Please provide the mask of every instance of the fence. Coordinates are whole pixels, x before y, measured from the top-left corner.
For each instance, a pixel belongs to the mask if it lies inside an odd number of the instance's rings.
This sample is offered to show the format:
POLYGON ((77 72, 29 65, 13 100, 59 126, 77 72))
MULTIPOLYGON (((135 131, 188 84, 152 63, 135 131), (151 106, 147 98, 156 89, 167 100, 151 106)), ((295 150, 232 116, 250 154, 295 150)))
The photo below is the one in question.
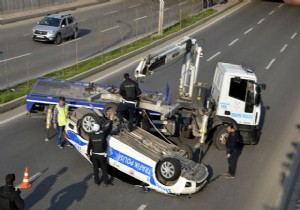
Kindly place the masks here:
POLYGON ((50 6, 52 6, 60 4, 64 4, 79 1, 77 0, 0 0, 0 14, 6 14, 16 12, 29 10, 34 9, 42 8, 50 6))

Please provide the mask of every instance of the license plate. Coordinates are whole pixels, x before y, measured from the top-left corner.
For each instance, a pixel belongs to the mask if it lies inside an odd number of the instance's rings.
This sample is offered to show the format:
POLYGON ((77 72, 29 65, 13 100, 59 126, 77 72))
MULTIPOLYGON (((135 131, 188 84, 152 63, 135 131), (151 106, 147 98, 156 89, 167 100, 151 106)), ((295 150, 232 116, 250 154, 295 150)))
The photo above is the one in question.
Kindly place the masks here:
POLYGON ((37 38, 44 38, 45 36, 40 35, 36 35, 37 38))

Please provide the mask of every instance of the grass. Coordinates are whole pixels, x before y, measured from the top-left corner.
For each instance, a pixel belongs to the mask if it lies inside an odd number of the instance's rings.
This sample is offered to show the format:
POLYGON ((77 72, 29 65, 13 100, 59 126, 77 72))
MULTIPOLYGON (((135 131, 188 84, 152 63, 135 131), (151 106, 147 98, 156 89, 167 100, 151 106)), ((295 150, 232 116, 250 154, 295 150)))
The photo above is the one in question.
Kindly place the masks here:
MULTIPOLYGON (((71 66, 61 69, 49 74, 45 75, 47 77, 54 77, 62 79, 68 79, 79 74, 87 71, 91 69, 99 66, 107 62, 120 57, 141 48, 150 44, 169 35, 179 31, 184 28, 188 27, 202 19, 214 14, 217 11, 211 8, 199 13, 193 16, 186 17, 181 20, 181 23, 177 23, 165 29, 163 35, 159 36, 155 34, 150 35, 146 37, 139 39, 129 44, 123 46, 119 48, 97 56, 88 60, 80 62, 71 66)), ((29 93, 36 81, 36 79, 34 79, 16 86, 12 89, 8 89, 0 91, 0 104, 2 104, 23 96, 27 95, 29 93)))

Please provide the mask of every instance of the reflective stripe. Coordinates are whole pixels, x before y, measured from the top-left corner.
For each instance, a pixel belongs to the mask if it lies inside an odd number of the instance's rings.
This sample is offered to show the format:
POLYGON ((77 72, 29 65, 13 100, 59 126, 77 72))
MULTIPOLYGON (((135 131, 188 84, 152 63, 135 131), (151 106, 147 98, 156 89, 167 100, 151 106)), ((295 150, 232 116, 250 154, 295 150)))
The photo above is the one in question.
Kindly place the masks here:
POLYGON ((100 155, 107 156, 107 153, 93 153, 91 154, 100 155))
POLYGON ((121 101, 124 103, 130 103, 136 105, 137 103, 138 102, 132 101, 128 101, 124 99, 121 101))
POLYGON ((59 104, 57 105, 56 106, 57 112, 58 110, 57 117, 58 125, 61 126, 65 126, 67 122, 68 109, 69 107, 66 103, 64 107, 60 107, 59 104))

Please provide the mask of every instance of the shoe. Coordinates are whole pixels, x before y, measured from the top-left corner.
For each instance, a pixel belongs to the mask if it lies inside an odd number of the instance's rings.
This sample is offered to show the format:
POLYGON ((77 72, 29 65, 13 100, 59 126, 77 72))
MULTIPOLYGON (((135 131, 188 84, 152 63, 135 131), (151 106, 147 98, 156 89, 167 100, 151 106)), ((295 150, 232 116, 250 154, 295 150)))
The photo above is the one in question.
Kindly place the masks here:
POLYGON ((143 188, 143 192, 146 193, 150 192, 149 191, 149 189, 144 186, 141 188, 143 188))
POLYGON ((229 171, 228 173, 227 171, 225 174, 224 172, 224 176, 226 176, 230 175, 229 171))
POLYGON ((73 148, 74 148, 74 146, 70 144, 67 144, 68 147, 73 148))
POLYGON ((236 177, 229 174, 224 177, 226 178, 234 178, 236 177))
POLYGON ((63 149, 63 146, 62 145, 58 145, 59 148, 62 149, 63 149))

